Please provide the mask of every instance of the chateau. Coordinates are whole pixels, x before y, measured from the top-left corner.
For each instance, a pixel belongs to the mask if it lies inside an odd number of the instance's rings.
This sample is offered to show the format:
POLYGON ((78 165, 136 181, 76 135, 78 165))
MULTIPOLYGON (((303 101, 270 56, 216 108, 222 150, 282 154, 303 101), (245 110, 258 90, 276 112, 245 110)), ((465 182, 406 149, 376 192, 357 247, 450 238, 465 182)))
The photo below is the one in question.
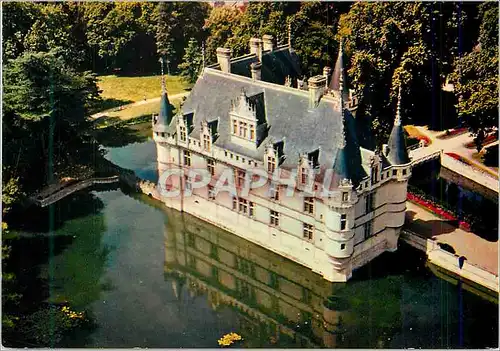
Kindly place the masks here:
POLYGON ((381 151, 372 151, 361 147, 358 141, 355 116, 357 95, 347 88, 341 47, 334 71, 325 66, 322 74, 304 80, 290 38, 287 45, 276 45, 271 35, 250 39, 250 54, 232 59, 229 49, 217 48, 217 64, 205 67, 179 113, 173 116, 164 82, 159 115, 153 116, 153 137, 157 147, 158 170, 160 177, 161 200, 169 207, 191 214, 307 267, 333 282, 347 281, 355 270, 385 251, 396 251, 399 234, 405 219, 407 183, 411 173, 411 162, 406 149, 400 114, 399 101, 390 138, 381 151), (211 182, 206 186, 196 189, 187 175, 162 177, 165 171, 174 170, 205 169, 211 174, 211 182), (244 192, 244 184, 254 169, 264 170, 270 174, 265 185, 244 192), (237 193, 217 192, 216 185, 220 176, 229 169, 235 174, 231 182, 237 193), (179 196, 165 196, 165 189, 179 191, 179 196), (291 187, 295 193, 288 196, 291 187), (278 172, 280 177, 271 177, 278 172))

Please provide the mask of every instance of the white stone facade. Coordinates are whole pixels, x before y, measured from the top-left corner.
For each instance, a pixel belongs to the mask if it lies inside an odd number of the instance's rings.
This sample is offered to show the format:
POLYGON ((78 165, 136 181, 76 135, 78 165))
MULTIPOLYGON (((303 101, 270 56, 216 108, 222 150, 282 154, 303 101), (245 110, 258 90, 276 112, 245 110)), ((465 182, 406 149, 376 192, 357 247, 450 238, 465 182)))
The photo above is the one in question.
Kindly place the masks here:
MULTIPOLYGON (((398 237, 405 218, 407 182, 411 172, 410 165, 371 168, 378 171, 376 176, 371 174, 354 190, 351 185, 340 186, 335 195, 328 199, 313 195, 312 205, 299 184, 293 197, 286 197, 286 184, 279 188, 278 200, 270 196, 268 186, 251 190, 248 196, 235 200, 228 192, 222 192, 213 198, 209 194, 209 187, 194 189, 192 196, 185 196, 183 191, 176 197, 163 197, 162 201, 169 207, 191 214, 308 267, 330 281, 347 281, 352 275, 352 271, 384 252, 396 250, 398 237), (270 215, 278 213, 277 224, 275 215, 272 220, 270 215)), ((178 118, 176 135, 170 136, 160 133, 153 134, 157 149, 159 175, 170 168, 197 169, 207 169, 209 162, 214 165, 213 185, 223 170, 231 167, 237 179, 237 173, 255 167, 266 168, 265 160, 255 160, 212 145, 205 147, 203 138, 195 139, 188 136, 184 139, 182 129, 184 125, 182 118, 178 118)), ((173 189, 186 190, 186 179, 171 177, 169 186, 173 189)), ((315 186, 321 191, 322 184, 318 182, 315 186)))

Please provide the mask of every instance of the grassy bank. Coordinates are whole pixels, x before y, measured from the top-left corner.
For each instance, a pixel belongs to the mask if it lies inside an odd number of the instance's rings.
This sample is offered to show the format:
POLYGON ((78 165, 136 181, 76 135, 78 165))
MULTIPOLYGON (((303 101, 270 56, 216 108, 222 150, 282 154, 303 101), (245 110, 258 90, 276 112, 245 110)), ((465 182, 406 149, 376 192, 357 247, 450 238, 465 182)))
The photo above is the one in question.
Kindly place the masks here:
MULTIPOLYGON (((98 79, 98 86, 102 91, 101 96, 105 99, 119 101, 135 102, 148 99, 159 97, 161 93, 161 76, 124 77, 113 75, 108 76, 100 76, 98 79)), ((179 94, 189 88, 190 86, 184 79, 178 76, 166 76, 166 85, 169 95, 179 94)))

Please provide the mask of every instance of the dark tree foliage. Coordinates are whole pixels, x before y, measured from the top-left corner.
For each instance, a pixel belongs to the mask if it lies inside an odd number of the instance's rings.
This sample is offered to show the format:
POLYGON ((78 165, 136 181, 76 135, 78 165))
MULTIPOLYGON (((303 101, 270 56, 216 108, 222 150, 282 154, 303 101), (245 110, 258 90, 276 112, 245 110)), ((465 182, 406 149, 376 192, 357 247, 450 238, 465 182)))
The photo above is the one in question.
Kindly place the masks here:
POLYGON ((95 75, 89 72, 79 73, 70 68, 61 58, 52 53, 32 53, 28 52, 13 60, 10 60, 4 68, 3 85, 3 164, 8 167, 7 174, 12 177, 20 177, 21 184, 31 191, 50 180, 52 176, 69 172, 73 165, 83 162, 89 162, 90 139, 87 133, 89 127, 86 119, 88 108, 99 98, 95 75))

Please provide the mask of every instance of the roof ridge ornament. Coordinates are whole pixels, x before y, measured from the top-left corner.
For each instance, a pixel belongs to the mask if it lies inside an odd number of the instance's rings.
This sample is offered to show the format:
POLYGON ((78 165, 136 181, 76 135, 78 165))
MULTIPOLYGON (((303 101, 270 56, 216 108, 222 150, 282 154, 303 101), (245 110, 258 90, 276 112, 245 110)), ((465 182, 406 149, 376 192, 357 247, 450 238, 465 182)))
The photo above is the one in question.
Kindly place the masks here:
POLYGON ((400 85, 399 88, 397 105, 396 114, 394 122, 395 127, 396 126, 400 126, 401 124, 401 90, 402 90, 400 85))
POLYGON ((166 93, 166 85, 164 73, 164 63, 165 59, 164 55, 162 55, 159 60, 161 65, 161 79, 162 89, 162 93, 166 93))

